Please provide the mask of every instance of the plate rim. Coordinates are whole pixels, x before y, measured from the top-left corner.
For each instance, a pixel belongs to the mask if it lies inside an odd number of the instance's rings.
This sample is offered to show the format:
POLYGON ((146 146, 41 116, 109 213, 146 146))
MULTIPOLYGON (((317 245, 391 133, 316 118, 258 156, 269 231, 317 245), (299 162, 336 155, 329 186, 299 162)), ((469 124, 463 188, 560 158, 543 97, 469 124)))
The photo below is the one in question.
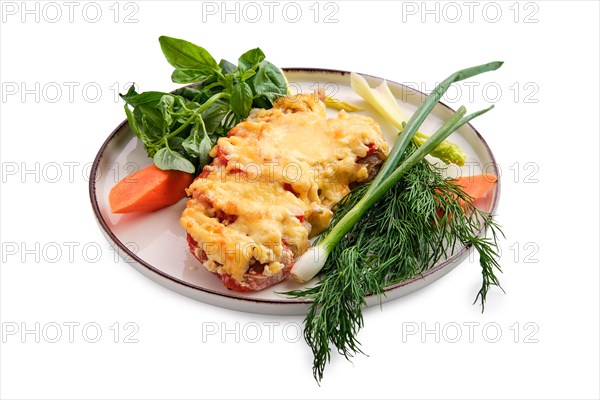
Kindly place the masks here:
MULTIPOLYGON (((190 283, 169 274, 161 270, 139 257, 120 241, 108 225, 102 215, 97 197, 96 182, 99 178, 97 172, 102 159, 108 146, 128 122, 125 118, 111 133, 105 140, 99 149, 93 161, 90 173, 88 189, 92 208, 96 221, 100 226, 105 236, 117 246, 119 250, 152 273, 171 282, 211 295, 216 295, 228 299, 272 305, 294 305, 311 304, 312 300, 300 299, 271 299, 239 296, 233 293, 220 292, 190 283)), ((382 296, 394 290, 425 279, 460 259, 473 246, 469 244, 460 248, 455 254, 418 275, 403 281, 385 287, 382 296)), ((495 215, 499 202, 501 191, 501 181, 496 160, 490 147, 478 130, 471 123, 467 123, 469 127, 481 143, 490 160, 498 179, 495 193, 491 203, 490 214, 495 215)), ((334 69, 306 67, 289 67, 281 69, 286 73, 302 73, 313 74, 318 73, 344 76, 351 75, 350 71, 334 69)), ((423 98, 428 96, 421 91, 391 80, 385 79, 387 81, 404 89, 408 89, 423 98)), ((377 80, 384 80, 384 79, 373 75, 356 72, 362 76, 377 80)), ((454 113, 453 109, 439 100, 439 105, 454 113)), ((366 301, 377 295, 369 294, 365 296, 366 301)), ((485 231, 484 227, 477 233, 478 237, 485 231)))

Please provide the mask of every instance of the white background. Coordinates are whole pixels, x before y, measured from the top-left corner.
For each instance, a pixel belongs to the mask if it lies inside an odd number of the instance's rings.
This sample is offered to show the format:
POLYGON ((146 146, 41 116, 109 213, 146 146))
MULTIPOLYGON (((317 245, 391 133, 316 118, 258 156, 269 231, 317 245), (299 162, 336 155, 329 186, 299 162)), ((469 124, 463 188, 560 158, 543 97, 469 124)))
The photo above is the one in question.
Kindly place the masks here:
POLYGON ((85 4, 3 2, 0 35, 1 111, 1 318, 2 324, 0 394, 3 398, 311 398, 599 398, 598 145, 599 6, 597 2, 448 3, 390 2, 297 2, 301 14, 296 24, 294 10, 277 4, 270 22, 267 3, 257 2, 263 17, 254 24, 255 10, 238 3, 239 14, 222 15, 221 1, 208 5, 218 13, 207 16, 201 2, 138 1, 126 3, 100 2, 84 9, 85 4), (185 298, 150 281, 114 256, 96 224, 90 206, 85 175, 102 142, 125 117, 115 93, 133 80, 144 90, 171 90, 170 67, 162 56, 157 39, 160 34, 183 38, 206 47, 216 58, 236 59, 243 51, 259 45, 274 64, 284 67, 301 66, 351 70, 422 85, 429 92, 435 83, 457 69, 494 60, 506 61, 501 70, 470 80, 481 84, 470 94, 464 85, 461 97, 449 105, 465 104, 473 111, 493 100, 497 108, 473 123, 492 147, 503 173, 501 200, 497 218, 505 229, 501 279, 506 295, 493 288, 484 314, 472 302, 481 282, 477 262, 465 262, 438 282, 410 296, 365 311, 365 327, 358 336, 368 357, 359 354, 351 364, 335 353, 320 387, 312 379, 310 350, 294 331, 303 318, 256 315, 218 308, 185 298), (88 343, 98 325, 103 333, 96 343, 88 343), (34 330, 37 322, 41 334, 23 334, 22 329, 34 330), (51 344, 59 326, 63 337, 51 344), (74 323, 73 338, 69 338, 68 323, 74 323), (103 12, 94 24, 96 7, 103 12), (262 335, 255 344, 256 326, 262 335), (494 83, 486 94, 481 87, 494 83))

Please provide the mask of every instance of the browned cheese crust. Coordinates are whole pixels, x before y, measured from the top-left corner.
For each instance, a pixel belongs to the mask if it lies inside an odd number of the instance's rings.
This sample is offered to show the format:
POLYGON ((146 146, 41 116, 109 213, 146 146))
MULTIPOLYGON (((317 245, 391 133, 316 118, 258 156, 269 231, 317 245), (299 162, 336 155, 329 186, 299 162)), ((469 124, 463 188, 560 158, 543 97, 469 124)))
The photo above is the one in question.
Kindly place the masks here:
POLYGON ((388 147, 377 123, 371 118, 342 111, 335 118, 327 118, 324 104, 318 93, 281 97, 271 110, 253 110, 250 116, 231 130, 227 137, 221 138, 209 154, 215 159, 199 176, 188 189, 189 200, 179 223, 187 230, 191 250, 207 269, 219 276, 227 287, 240 291, 259 290, 283 280, 288 275, 293 264, 293 259, 306 251, 310 245, 309 239, 326 228, 332 217, 331 208, 357 184, 372 179, 387 154, 388 147))

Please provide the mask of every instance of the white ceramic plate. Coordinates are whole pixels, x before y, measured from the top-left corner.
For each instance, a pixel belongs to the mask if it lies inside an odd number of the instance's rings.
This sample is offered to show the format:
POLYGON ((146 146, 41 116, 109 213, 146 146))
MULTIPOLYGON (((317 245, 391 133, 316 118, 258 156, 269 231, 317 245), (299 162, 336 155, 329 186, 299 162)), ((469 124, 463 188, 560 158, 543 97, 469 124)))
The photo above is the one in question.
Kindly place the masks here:
MULTIPOLYGON (((305 315, 309 302, 290 298, 275 293, 303 287, 289 279, 263 291, 247 293, 239 293, 224 288, 219 279, 204 269, 189 252, 185 232, 180 226, 178 221, 185 204, 185 200, 167 208, 152 213, 136 215, 116 215, 111 213, 108 204, 108 193, 115 183, 128 173, 151 164, 152 160, 148 158, 142 144, 131 132, 125 120, 110 135, 100 149, 94 162, 90 178, 90 198, 97 221, 107 239, 127 262, 143 274, 166 287, 186 296, 214 305, 242 311, 271 314, 305 315)), ((380 123, 388 141, 392 143, 397 130, 383 121, 350 87, 350 73, 342 71, 294 68, 285 70, 290 86, 297 92, 311 92, 320 87, 325 89, 327 94, 365 108, 360 113, 373 117, 380 123)), ((467 152, 470 168, 499 176, 492 152, 477 131, 470 125, 466 125, 450 138, 467 152)), ((433 282, 452 270, 468 255, 468 248, 461 248, 454 254, 420 276, 388 287, 383 301, 395 299, 415 291, 433 282)), ((409 117, 424 98, 423 94, 399 84, 387 82, 409 117)), ((441 102, 435 108, 420 130, 425 133, 431 133, 454 112, 441 102)), ((499 182, 495 190, 481 207, 494 213, 498 203, 500 188, 499 182)), ((364 76, 372 87, 382 82, 380 78, 364 76)), ((377 304, 379 300, 371 295, 367 300, 368 305, 377 304)), ((455 176, 463 172, 456 168, 449 173, 455 176)), ((336 114, 336 110, 329 110, 332 116, 336 114)), ((306 285, 316 284, 316 279, 306 285)))

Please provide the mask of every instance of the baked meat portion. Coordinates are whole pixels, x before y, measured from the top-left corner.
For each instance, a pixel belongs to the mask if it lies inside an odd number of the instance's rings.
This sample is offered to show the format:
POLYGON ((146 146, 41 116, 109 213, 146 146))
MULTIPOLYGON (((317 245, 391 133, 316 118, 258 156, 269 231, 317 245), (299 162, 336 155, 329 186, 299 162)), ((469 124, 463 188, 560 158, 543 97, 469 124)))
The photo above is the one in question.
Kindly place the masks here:
POLYGON ((249 118, 233 128, 225 138, 220 138, 210 154, 214 159, 211 165, 206 166, 187 191, 190 198, 180 220, 181 225, 187 230, 190 250, 207 269, 217 275, 228 288, 240 291, 260 290, 279 282, 289 275, 294 259, 306 251, 310 245, 309 239, 326 228, 332 217, 331 208, 357 184, 372 178, 387 155, 388 147, 377 123, 372 118, 340 112, 335 118, 327 118, 325 106, 319 93, 281 97, 271 110, 253 110, 249 118))

